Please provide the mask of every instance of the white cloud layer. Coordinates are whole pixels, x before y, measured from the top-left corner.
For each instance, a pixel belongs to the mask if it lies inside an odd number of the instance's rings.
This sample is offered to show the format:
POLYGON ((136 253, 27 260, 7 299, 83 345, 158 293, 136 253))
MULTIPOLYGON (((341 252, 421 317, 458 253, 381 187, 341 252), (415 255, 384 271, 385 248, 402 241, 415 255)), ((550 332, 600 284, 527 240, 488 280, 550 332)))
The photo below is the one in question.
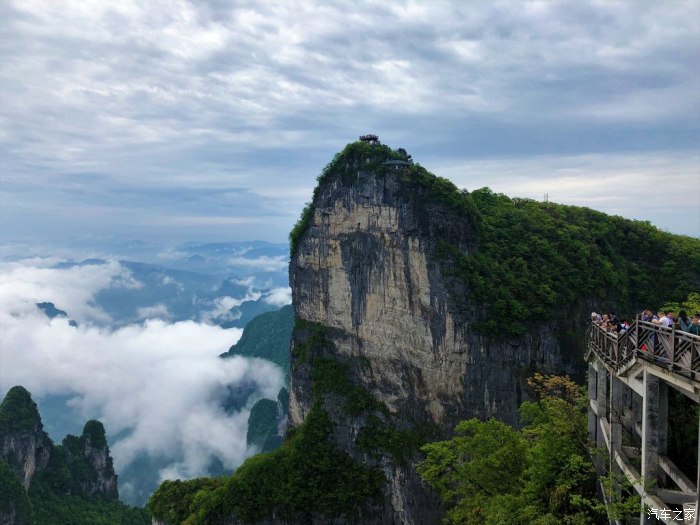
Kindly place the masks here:
POLYGON ((256 258, 238 257, 234 257, 229 260, 229 264, 233 266, 238 266, 248 268, 254 268, 259 271, 276 272, 285 269, 289 263, 288 257, 284 254, 279 256, 261 256, 256 258))
MULTIPOLYGON (((239 464, 251 451, 246 448, 247 420, 251 403, 261 397, 275 398, 283 383, 282 372, 268 361, 238 357, 224 360, 217 356, 238 340, 243 330, 224 330, 218 327, 189 321, 170 324, 160 319, 152 319, 138 325, 129 325, 116 330, 96 326, 90 322, 101 317, 88 303, 98 290, 120 279, 127 285, 133 285, 118 264, 56 270, 29 265, 25 263, 0 266, 0 393, 19 383, 24 386, 36 397, 51 395, 73 395, 70 405, 86 418, 98 418, 103 421, 109 434, 120 436, 110 444, 118 472, 142 454, 166 460, 161 476, 190 477, 205 474, 213 458, 218 457, 229 470, 239 464), (227 415, 222 405, 230 388, 245 387, 253 392, 248 404, 227 415), (66 318, 48 319, 33 303, 50 300, 80 322, 78 328, 70 327, 66 318)), ((162 313, 162 305, 156 305, 148 314, 162 313)))
POLYGON ((116 261, 101 265, 75 266, 70 268, 60 269, 47 267, 58 261, 51 259, 31 259, 17 262, 0 264, 0 303, 4 314, 14 318, 31 318, 37 315, 36 303, 49 301, 54 303, 57 307, 68 312, 71 318, 81 323, 106 323, 110 321, 109 316, 101 309, 93 304, 93 299, 99 290, 112 286, 117 287, 138 288, 143 285, 132 277, 130 272, 116 261))
POLYGON ((280 307, 291 304, 292 300, 292 295, 290 287, 282 287, 273 289, 268 293, 264 299, 265 302, 272 305, 280 307))

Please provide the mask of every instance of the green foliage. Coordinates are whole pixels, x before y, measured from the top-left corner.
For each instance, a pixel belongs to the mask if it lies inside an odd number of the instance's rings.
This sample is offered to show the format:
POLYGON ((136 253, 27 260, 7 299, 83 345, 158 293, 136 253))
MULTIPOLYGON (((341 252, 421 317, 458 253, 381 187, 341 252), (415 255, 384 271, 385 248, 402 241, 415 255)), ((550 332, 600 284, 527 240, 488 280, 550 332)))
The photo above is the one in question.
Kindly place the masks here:
POLYGON ((29 494, 34 509, 35 523, 44 525, 150 525, 151 521, 148 513, 145 509, 128 506, 117 500, 95 497, 90 498, 73 495, 56 494, 48 484, 41 480, 31 482, 29 494))
POLYGON ((105 430, 103 425, 100 421, 94 420, 89 420, 84 426, 82 434, 83 440, 88 439, 93 448, 103 448, 107 447, 107 442, 105 430))
POLYGON ((36 403, 32 400, 31 395, 26 389, 21 386, 13 386, 7 393, 0 406, 0 438, 11 433, 14 434, 37 429, 42 430, 41 420, 36 403))
POLYGON ((345 408, 344 412, 349 415, 354 416, 371 409, 381 409, 382 407, 365 388, 356 384, 349 379, 349 366, 332 358, 314 357, 311 372, 314 395, 319 399, 325 394, 333 393, 344 398, 345 408))
POLYGON ((456 429, 457 435, 450 440, 426 445, 422 448, 427 458, 418 465, 418 472, 425 481, 438 492, 448 508, 446 519, 448 523, 499 525, 519 524, 528 525, 567 524, 573 525, 598 523, 610 517, 621 518, 639 513, 639 498, 615 496, 607 516, 605 506, 597 498, 595 472, 586 441, 586 421, 585 394, 567 378, 537 375, 529 382, 539 401, 522 403, 520 410, 524 429, 517 431, 495 420, 483 422, 473 419, 459 424, 456 429))
POLYGON ((297 251, 301 236, 308 228, 310 226, 313 216, 313 202, 307 202, 302 210, 300 218, 289 233, 290 249, 290 255, 293 256, 297 251))
POLYGON ((422 449, 426 454, 426 459, 417 465, 417 469, 422 478, 439 493, 442 499, 450 508, 447 514, 448 522, 455 523, 480 524, 484 522, 483 502, 497 495, 514 493, 520 487, 520 479, 526 466, 525 459, 526 444, 524 438, 510 426, 493 419, 483 422, 472 419, 458 424, 455 430, 457 435, 451 440, 427 444, 422 449))
POLYGON ((370 415, 366 423, 360 430, 356 439, 356 444, 359 450, 373 456, 388 454, 398 463, 402 465, 407 465, 425 443, 434 438, 434 433, 416 424, 411 428, 397 428, 391 418, 387 421, 375 415, 370 415))
POLYGON ((170 525, 180 525, 190 514, 190 508, 194 500, 195 495, 201 490, 213 490, 223 485, 225 478, 197 478, 185 481, 177 480, 172 481, 168 480, 163 482, 156 491, 150 496, 147 507, 153 517, 170 525))
POLYGON ((311 224, 314 212, 313 203, 317 198, 320 185, 334 177, 338 177, 345 183, 351 182, 358 172, 371 172, 378 176, 385 175, 387 168, 382 164, 388 160, 407 160, 408 157, 405 152, 395 151, 384 145, 372 145, 359 141, 347 145, 342 152, 336 154, 333 160, 325 166, 321 173, 317 178, 318 183, 314 191, 312 201, 307 203, 302 211, 300 218, 289 234, 290 246, 290 257, 295 256, 301 237, 311 224))
POLYGON ((303 320, 297 318, 294 327, 294 331, 303 335, 305 339, 303 343, 296 342, 292 347, 292 356, 300 363, 306 363, 312 355, 318 355, 322 354, 324 347, 330 344, 326 336, 327 329, 323 324, 303 320))
MULTIPOLYGON (((119 501, 102 496, 88 496, 84 494, 85 487, 97 480, 97 471, 82 454, 88 439, 100 442, 100 436, 104 437, 104 429, 101 423, 94 421, 87 423, 82 437, 67 435, 62 446, 53 446, 46 469, 35 474, 29 490, 29 496, 33 506, 37 524, 48 525, 93 525, 150 524, 150 517, 146 509, 127 506, 119 501)), ((105 440, 103 446, 107 445, 105 440)))
POLYGON ((25 490, 20 480, 16 474, 0 456, 0 515, 14 515, 14 519, 13 523, 17 525, 30 525, 34 523, 31 503, 25 490))
POLYGON ((378 471, 364 467, 327 443, 333 424, 318 402, 307 416, 304 422, 278 450, 250 458, 227 480, 221 484, 198 488, 181 482, 180 491, 175 490, 172 482, 165 482, 150 499, 149 508, 156 519, 166 519, 169 524, 185 523, 195 525, 215 523, 232 514, 247 523, 255 522, 273 514, 281 519, 308 523, 314 515, 328 516, 351 515, 357 506, 380 495, 383 477, 378 471), (186 497, 181 491, 187 491, 186 497))
POLYGON ((694 292, 688 295, 687 299, 681 302, 667 303, 662 306, 661 310, 665 311, 672 310, 677 315, 680 311, 685 310, 688 316, 691 317, 696 313, 700 313, 700 293, 694 292))
POLYGON ((700 239, 661 232, 648 223, 611 216, 589 209, 521 199, 512 199, 484 188, 467 195, 478 212, 478 250, 473 253, 463 253, 447 240, 442 242, 439 252, 448 274, 459 278, 467 285, 473 297, 487 305, 488 316, 477 323, 476 328, 483 333, 505 337, 522 335, 529 323, 553 318, 559 310, 568 310, 578 305, 587 297, 619 305, 630 313, 644 306, 658 304, 665 296, 680 300, 696 287, 700 278, 700 239))
POLYGON ((248 421, 247 440, 247 444, 259 447, 261 452, 267 452, 273 450, 279 446, 281 440, 277 435, 277 430, 278 402, 268 399, 260 399, 252 407, 248 421))
POLYGON ((246 325, 239 341, 228 350, 222 357, 237 355, 267 359, 278 365, 285 372, 285 384, 289 385, 290 375, 290 357, 289 350, 292 332, 294 325, 294 315, 292 305, 287 305, 277 311, 264 313, 255 317, 246 325))
MULTIPOLYGON (((90 477, 90 474, 95 475, 94 469, 83 461, 77 464, 69 466, 69 453, 64 446, 53 446, 46 469, 36 475, 33 483, 40 483, 57 495, 65 495, 70 493, 74 483, 74 479, 84 479, 90 477)), ((69 438, 74 438, 77 442, 78 438, 69 435, 64 439, 64 443, 70 442, 69 438)))

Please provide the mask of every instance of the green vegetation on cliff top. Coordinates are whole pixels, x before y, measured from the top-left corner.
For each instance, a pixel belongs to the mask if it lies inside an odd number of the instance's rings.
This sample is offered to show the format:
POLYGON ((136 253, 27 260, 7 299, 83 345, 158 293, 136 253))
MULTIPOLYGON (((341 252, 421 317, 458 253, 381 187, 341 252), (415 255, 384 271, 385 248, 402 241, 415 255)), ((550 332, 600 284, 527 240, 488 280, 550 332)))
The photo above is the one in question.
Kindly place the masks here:
POLYGON ((0 438, 4 435, 12 433, 18 433, 35 430, 38 427, 40 431, 42 427, 40 417, 36 403, 32 400, 31 395, 26 389, 20 386, 13 386, 7 393, 4 399, 0 405, 0 438))
MULTIPOLYGON (((605 308, 616 305, 623 311, 632 312, 643 307, 657 308, 663 300, 679 302, 700 287, 700 239, 663 232, 648 223, 605 214, 591 209, 508 197, 485 188, 469 192, 459 189, 450 181, 432 174, 418 164, 405 167, 401 176, 402 192, 397 197, 411 202, 420 221, 429 225, 435 209, 441 209, 444 221, 463 221, 472 233, 475 250, 467 252, 460 249, 464 239, 450 237, 459 228, 446 228, 444 236, 435 240, 435 255, 446 277, 460 281, 467 296, 485 304, 487 313, 474 324, 480 333, 505 337, 522 335, 532 323, 555 318, 561 312, 576 312, 585 300, 600 301, 605 308)), ((375 146, 357 141, 349 145, 323 169, 314 192, 314 202, 325 183, 336 179, 347 185, 352 184, 359 168, 378 177, 385 176, 390 170, 382 164, 387 160, 405 158, 404 152, 392 150, 385 145, 375 146)), ((294 256, 313 216, 313 203, 308 203, 290 234, 291 252, 294 256)))
POLYGON ((102 422, 95 420, 89 420, 84 426, 81 438, 89 441, 92 447, 100 448, 107 447, 106 433, 102 422))

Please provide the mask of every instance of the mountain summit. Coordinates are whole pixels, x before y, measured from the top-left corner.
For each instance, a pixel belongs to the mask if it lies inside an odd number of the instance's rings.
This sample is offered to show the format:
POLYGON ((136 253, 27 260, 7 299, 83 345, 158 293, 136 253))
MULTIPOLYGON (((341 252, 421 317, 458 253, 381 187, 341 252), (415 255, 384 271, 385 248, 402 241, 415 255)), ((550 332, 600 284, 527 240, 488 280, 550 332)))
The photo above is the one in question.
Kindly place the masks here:
MULTIPOLYGON (((449 436, 456 423, 467 418, 496 418, 517 426, 517 408, 527 396, 526 379, 535 372, 584 375, 584 323, 592 307, 630 311, 666 300, 679 300, 700 285, 700 240, 662 233, 650 225, 581 208, 505 197, 486 188, 467 193, 415 163, 403 149, 394 150, 373 140, 349 144, 322 172, 312 200, 291 234, 290 278, 295 319, 291 350, 290 432, 280 450, 250 459, 228 480, 190 486, 199 493, 173 523, 191 516, 187 523, 307 523, 324 524, 439 523, 442 504, 415 472, 421 444, 449 436)), ((156 518, 165 517, 187 489, 169 484, 154 495, 150 505, 156 518)))

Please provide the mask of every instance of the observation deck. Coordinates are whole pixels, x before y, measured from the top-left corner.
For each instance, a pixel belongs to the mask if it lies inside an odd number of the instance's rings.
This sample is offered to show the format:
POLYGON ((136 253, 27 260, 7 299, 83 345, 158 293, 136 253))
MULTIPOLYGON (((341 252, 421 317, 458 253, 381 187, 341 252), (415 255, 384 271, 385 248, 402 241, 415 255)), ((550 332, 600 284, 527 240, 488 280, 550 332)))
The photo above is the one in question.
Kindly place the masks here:
MULTIPOLYGON (((700 498, 700 465, 694 465, 696 474, 693 481, 687 476, 688 464, 682 470, 667 457, 669 427, 668 418, 668 397, 670 388, 680 392, 695 404, 700 406, 700 336, 636 319, 622 335, 608 332, 596 324, 591 324, 586 333, 587 345, 586 359, 589 364, 588 390, 589 394, 588 425, 589 437, 602 454, 594 459, 599 476, 613 475, 613 479, 628 481, 642 499, 639 524, 664 523, 670 525, 699 525, 698 506, 700 498)), ((619 497, 623 490, 619 481, 615 481, 608 487, 600 487, 607 504, 619 497)), ((700 419, 696 424, 700 444, 700 419)), ((611 519, 611 523, 623 523, 611 519)))

